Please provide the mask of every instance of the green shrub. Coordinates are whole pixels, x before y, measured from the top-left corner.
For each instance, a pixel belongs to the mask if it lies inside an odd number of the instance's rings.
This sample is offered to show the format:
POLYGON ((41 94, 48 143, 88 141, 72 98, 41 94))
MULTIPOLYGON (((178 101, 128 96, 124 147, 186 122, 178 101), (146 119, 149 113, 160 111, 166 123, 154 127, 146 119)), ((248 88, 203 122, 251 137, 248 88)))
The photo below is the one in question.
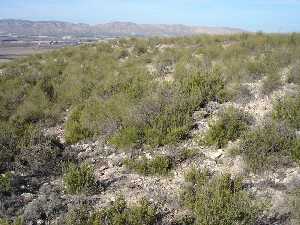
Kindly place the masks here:
POLYGON ((128 207, 126 202, 123 197, 118 197, 114 203, 110 206, 106 208, 101 209, 98 211, 90 213, 90 210, 83 206, 79 208, 74 209, 68 213, 64 222, 65 225, 151 225, 155 224, 158 219, 158 214, 156 210, 147 200, 143 199, 137 204, 131 207, 128 207))
POLYGON ((149 202, 145 199, 141 200, 139 204, 133 207, 129 208, 126 206, 126 202, 123 198, 119 198, 113 203, 112 207, 104 209, 95 214, 94 216, 99 223, 99 224, 116 225, 150 225, 155 224, 157 218, 157 214, 156 209, 151 206, 149 202))
POLYGON ((292 155, 293 159, 297 161, 299 164, 300 162, 300 138, 297 138, 297 139, 294 143, 292 147, 292 155))
POLYGON ((148 126, 144 129, 146 143, 153 147, 158 146, 169 144, 173 144, 178 142, 186 137, 189 130, 191 126, 191 119, 189 115, 184 113, 184 111, 180 111, 178 108, 178 112, 173 112, 167 113, 169 112, 162 113, 148 126))
POLYGON ((185 189, 182 195, 184 205, 191 209, 195 218, 195 224, 200 225, 221 225, 243 224, 247 225, 254 224, 261 212, 262 206, 252 199, 247 192, 243 189, 242 181, 240 178, 232 179, 231 180, 230 175, 226 175, 211 177, 207 171, 202 172, 195 169, 186 174, 186 181, 190 183, 185 189))
POLYGON ((48 114, 49 116, 50 112, 49 111, 47 112, 48 107, 49 109, 50 104, 48 99, 44 92, 42 90, 40 86, 36 85, 30 92, 28 96, 22 104, 18 107, 16 116, 19 121, 24 122, 22 121, 32 122, 36 122, 40 120, 45 119, 48 114))
POLYGON ((286 121, 289 125, 290 126, 296 129, 300 129, 300 94, 293 96, 288 96, 282 99, 277 101, 274 106, 273 114, 273 118, 278 121, 286 121))
POLYGON ((3 225, 25 225, 25 224, 22 218, 18 217, 19 218, 15 219, 16 220, 12 222, 8 220, 4 219, 1 219, 0 217, 0 224, 3 225))
POLYGON ((28 134, 24 134, 24 138, 28 138, 27 142, 23 142, 18 152, 15 156, 15 165, 14 169, 28 175, 40 176, 57 175, 61 174, 62 154, 64 150, 64 146, 58 141, 57 137, 51 136, 45 136, 39 129, 35 128, 28 129, 28 134))
POLYGON ((171 101, 168 105, 163 105, 163 109, 158 116, 145 127, 145 142, 153 146, 158 146, 168 144, 173 144, 187 137, 189 131, 192 127, 192 113, 199 107, 205 105, 208 101, 213 100, 222 102, 226 97, 224 90, 224 82, 220 72, 218 69, 208 72, 201 71, 185 74, 188 76, 179 77, 177 83, 174 87, 173 94, 171 101))
POLYGON ((66 192, 70 194, 88 193, 92 191, 95 187, 95 182, 94 171, 91 165, 84 164, 77 166, 71 162, 64 170, 63 180, 64 182, 66 192))
POLYGON ((252 61, 248 61, 246 65, 247 70, 249 74, 252 79, 258 79, 265 75, 267 71, 267 69, 265 63, 262 59, 256 59, 252 61))
POLYGON ((207 133, 204 137, 204 141, 208 144, 213 145, 215 144, 218 148, 221 148, 225 146, 228 142, 229 141, 233 141, 240 137, 241 134, 247 129, 249 124, 250 124, 250 117, 245 113, 239 110, 232 107, 228 107, 225 111, 220 113, 219 115, 219 119, 209 124, 209 129, 207 133))
POLYGON ((163 176, 168 174, 172 168, 173 167, 171 158, 167 156, 156 156, 156 157, 152 159, 148 159, 144 157, 140 159, 128 159, 124 161, 125 166, 131 170, 133 170, 141 174, 146 175, 161 175, 163 176))
POLYGON ((183 149, 182 151, 180 151, 179 155, 179 159, 180 161, 184 161, 191 158, 195 157, 198 153, 198 150, 194 149, 187 148, 183 149))
POLYGON ((12 188, 11 184, 12 178, 12 174, 8 172, 7 172, 3 174, 0 174, 0 193, 7 193, 11 192, 12 188))
POLYGON ((293 66, 288 74, 287 78, 287 82, 290 83, 300 84, 300 62, 297 63, 297 64, 293 66))
POLYGON ((273 92, 275 90, 279 88, 282 84, 280 74, 278 72, 274 72, 272 73, 268 73, 265 79, 263 80, 262 91, 263 94, 269 94, 273 92))
POLYGON ((16 153, 17 155, 17 148, 19 139, 19 135, 17 135, 16 127, 9 123, 0 121, 0 172, 5 171, 11 169, 15 156, 16 153))
POLYGON ((65 138, 67 143, 75 143, 80 140, 85 139, 91 136, 92 134, 88 129, 83 127, 80 120, 81 120, 82 107, 80 105, 72 110, 68 119, 65 125, 65 138))
POLYGON ((241 152, 245 158, 246 161, 251 170, 259 172, 263 170, 276 168, 280 165, 284 165, 291 162, 292 154, 294 148, 296 139, 294 130, 290 129, 286 125, 282 124, 277 124, 273 122, 267 122, 262 126, 258 127, 255 129, 249 131, 242 136, 241 141, 241 152))
POLYGON ((110 139, 110 143, 122 149, 127 148, 131 148, 139 146, 142 140, 141 139, 142 134, 139 132, 141 132, 138 128, 134 127, 129 127, 123 129, 118 133, 110 139))
POLYGON ((91 208, 83 204, 80 204, 80 205, 68 211, 68 212, 66 215, 62 224, 65 225, 97 225, 101 224, 99 222, 98 224, 96 220, 94 224, 90 214, 91 208))

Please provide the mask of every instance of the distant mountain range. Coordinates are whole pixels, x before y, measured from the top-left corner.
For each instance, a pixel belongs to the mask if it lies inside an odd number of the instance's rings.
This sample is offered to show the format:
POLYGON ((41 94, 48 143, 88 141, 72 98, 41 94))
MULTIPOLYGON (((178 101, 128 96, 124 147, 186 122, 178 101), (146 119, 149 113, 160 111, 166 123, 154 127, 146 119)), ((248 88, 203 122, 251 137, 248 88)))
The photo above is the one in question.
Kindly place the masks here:
POLYGON ((73 23, 57 21, 34 21, 10 19, 2 19, 0 22, 0 34, 3 35, 11 34, 33 36, 63 36, 67 35, 80 36, 89 36, 93 35, 104 36, 184 36, 200 34, 228 34, 241 33, 246 31, 240 29, 223 27, 211 27, 191 26, 181 25, 149 24, 139 24, 128 22, 113 22, 95 25, 91 25, 80 23, 73 23))

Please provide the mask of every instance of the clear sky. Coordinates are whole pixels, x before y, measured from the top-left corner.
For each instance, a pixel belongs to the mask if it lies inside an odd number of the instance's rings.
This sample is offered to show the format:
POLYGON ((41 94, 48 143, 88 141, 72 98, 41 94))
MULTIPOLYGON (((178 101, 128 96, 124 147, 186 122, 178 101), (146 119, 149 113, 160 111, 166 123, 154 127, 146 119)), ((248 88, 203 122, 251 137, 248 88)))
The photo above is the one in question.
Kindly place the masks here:
POLYGON ((0 0, 0 18, 11 18, 35 20, 58 20, 94 24, 115 21, 127 21, 139 23, 153 23, 198 25, 211 26, 225 26, 241 28, 253 31, 262 30, 268 32, 283 32, 300 31, 300 0, 105 0, 6 0, 0 0))

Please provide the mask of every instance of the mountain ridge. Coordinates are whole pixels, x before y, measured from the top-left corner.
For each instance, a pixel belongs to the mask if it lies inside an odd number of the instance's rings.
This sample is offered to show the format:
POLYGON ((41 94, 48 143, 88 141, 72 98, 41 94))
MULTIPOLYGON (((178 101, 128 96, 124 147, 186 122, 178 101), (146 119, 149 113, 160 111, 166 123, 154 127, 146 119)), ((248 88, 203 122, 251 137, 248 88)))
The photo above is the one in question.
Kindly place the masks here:
POLYGON ((140 24, 129 22, 116 21, 105 23, 100 23, 95 25, 91 25, 83 23, 76 23, 60 21, 36 21, 13 19, 0 19, 0 34, 33 35, 63 36, 66 35, 99 35, 122 36, 187 36, 201 34, 232 34, 246 32, 248 32, 239 28, 221 27, 197 26, 190 26, 179 24, 140 24))

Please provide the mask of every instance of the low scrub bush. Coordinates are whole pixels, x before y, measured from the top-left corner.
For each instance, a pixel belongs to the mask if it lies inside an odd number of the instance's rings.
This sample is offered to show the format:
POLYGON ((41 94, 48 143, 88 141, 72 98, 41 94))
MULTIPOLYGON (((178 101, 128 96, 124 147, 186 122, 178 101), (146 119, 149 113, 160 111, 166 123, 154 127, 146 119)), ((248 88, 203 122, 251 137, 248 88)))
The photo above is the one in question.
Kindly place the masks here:
POLYGON ((184 161, 191 158, 195 157, 199 153, 197 149, 194 149, 186 148, 181 151, 180 152, 178 158, 179 161, 184 161))
POLYGON ((290 163, 293 156, 293 154, 297 155, 297 149, 295 144, 297 140, 293 129, 291 129, 284 124, 279 124, 272 122, 266 122, 265 124, 253 130, 250 130, 242 136, 240 149, 245 158, 248 165, 252 170, 258 172, 263 170, 270 169, 278 168, 279 165, 283 166, 290 163))
POLYGON ((259 79, 265 75, 267 71, 267 67, 263 59, 256 59, 254 60, 249 60, 246 65, 246 68, 248 73, 252 79, 259 79))
POLYGON ((156 157, 152 159, 148 159, 144 157, 140 159, 128 159, 124 161, 125 166, 131 170, 133 170, 141 174, 146 175, 167 175, 173 167, 171 158, 167 156, 156 156, 156 157))
POLYGON ((0 224, 3 225, 25 225, 24 220, 23 222, 22 218, 18 218, 14 221, 7 220, 5 219, 1 219, 0 217, 0 224))
POLYGON ((92 167, 92 166, 85 164, 78 166, 72 163, 68 165, 67 165, 64 172, 63 179, 65 187, 66 192, 70 194, 74 194, 87 193, 94 191, 95 186, 96 184, 94 175, 94 171, 92 167))
POLYGON ((55 136, 45 136, 38 130, 34 130, 29 136, 29 140, 32 140, 27 145, 23 145, 19 152, 15 157, 15 169, 23 173, 26 173, 30 175, 41 176, 53 175, 57 175, 61 173, 61 163, 63 159, 63 155, 64 147, 55 136))
POLYGON ((277 101, 274 106, 273 114, 273 118, 278 121, 286 121, 289 125, 290 126, 296 129, 300 129, 300 94, 298 94, 294 96, 286 96, 286 97, 282 99, 277 101))
POLYGON ((91 136, 92 134, 89 130, 83 127, 80 120, 81 119, 82 107, 78 106, 72 110, 70 116, 67 121, 65 125, 65 138, 67 143, 75 143, 83 139, 85 139, 91 136))
POLYGON ((182 197, 184 205, 191 209, 194 215, 196 225, 225 225, 240 224, 249 225, 254 224, 261 212, 262 205, 253 200, 247 192, 243 188, 242 182, 241 178, 231 179, 230 175, 212 176, 206 171, 200 171, 196 169, 193 169, 186 174, 186 181, 189 183, 183 192, 182 197))
POLYGON ((229 107, 224 111, 219 114, 219 119, 209 124, 209 129, 207 133, 203 138, 206 143, 211 145, 215 145, 220 148, 224 147, 228 142, 229 141, 233 141, 240 137, 241 134, 247 129, 249 124, 250 124, 250 117, 245 113, 239 110, 232 107, 229 107))
POLYGON ((46 119, 46 117, 50 115, 50 113, 49 109, 50 103, 48 98, 40 86, 36 85, 29 93, 28 97, 25 100, 22 104, 20 104, 17 110, 16 116, 16 120, 23 122, 23 121, 28 122, 38 122, 38 121, 46 119))
POLYGON ((297 138, 293 144, 292 149, 292 155, 293 159, 297 161, 299 164, 300 162, 300 138, 297 138))
POLYGON ((288 74, 287 78, 287 82, 289 83, 300 84, 300 62, 296 62, 298 63, 293 66, 288 74))
POLYGON ((15 154, 17 154, 17 146, 19 141, 19 137, 16 130, 17 130, 14 126, 6 122, 0 122, 0 172, 7 171, 5 170, 10 170, 12 167, 12 163, 14 162, 15 154))
POLYGON ((8 172, 7 172, 3 174, 0 174, 0 193, 10 193, 12 189, 11 183, 12 181, 12 174, 8 172))
POLYGON ((141 130, 135 127, 130 127, 122 129, 119 133, 118 133, 115 135, 110 139, 110 143, 116 146, 121 149, 132 148, 136 147, 140 145, 142 141, 142 137, 141 130))
POLYGON ((81 208, 75 209, 69 212, 63 224, 68 225, 151 225, 156 224, 158 218, 158 214, 156 208, 152 206, 147 200, 143 199, 137 204, 133 206, 129 207, 123 197, 118 197, 114 203, 110 206, 106 208, 100 209, 99 211, 91 213, 83 206, 81 208))
POLYGON ((262 93, 266 95, 270 94, 275 90, 282 86, 282 83, 280 75, 278 72, 271 72, 270 74, 269 72, 263 81, 262 88, 262 93))

